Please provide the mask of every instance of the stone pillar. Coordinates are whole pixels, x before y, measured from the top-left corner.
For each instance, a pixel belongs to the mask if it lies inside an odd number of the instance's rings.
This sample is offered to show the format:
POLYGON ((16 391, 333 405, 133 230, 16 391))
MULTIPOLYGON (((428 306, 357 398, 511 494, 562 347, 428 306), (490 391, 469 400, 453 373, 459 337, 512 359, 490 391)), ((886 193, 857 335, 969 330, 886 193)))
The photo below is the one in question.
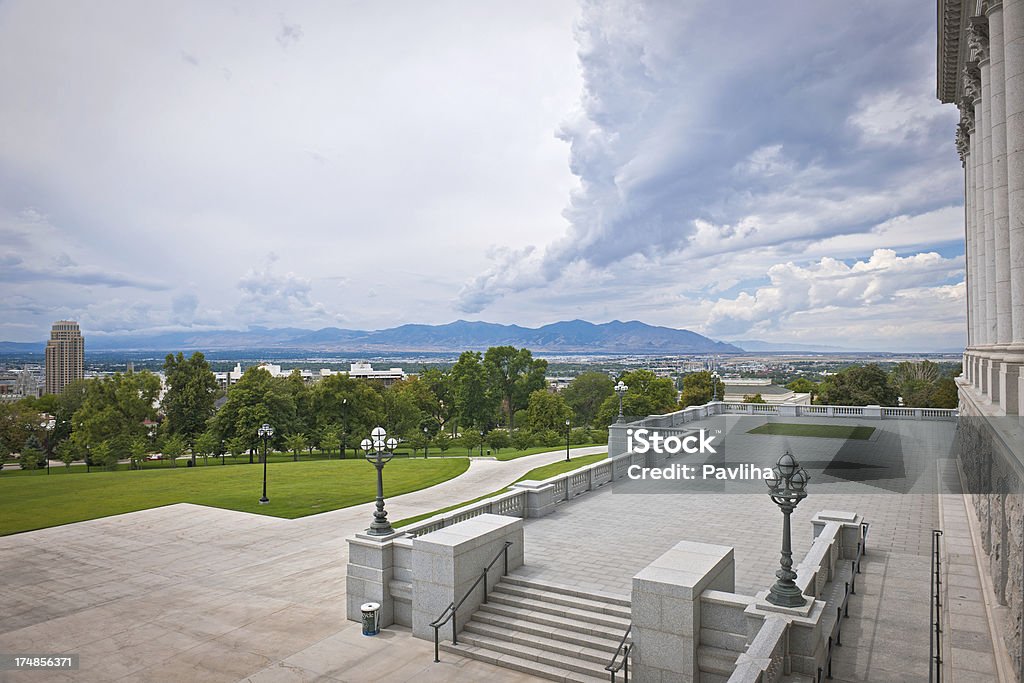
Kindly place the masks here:
POLYGON ((379 625, 384 628, 395 623, 394 614, 395 608, 390 589, 390 585, 395 573, 394 560, 393 541, 405 534, 397 533, 384 537, 375 537, 364 533, 360 533, 347 539, 349 550, 349 559, 346 571, 346 617, 352 621, 360 621, 362 617, 360 607, 363 603, 375 602, 380 604, 379 625))
POLYGON ((677 681, 681 683, 695 683, 700 680, 697 650, 700 644, 701 614, 701 595, 705 590, 734 591, 735 573, 732 547, 686 541, 681 541, 634 576, 631 599, 633 652, 631 672, 639 683, 654 681, 677 681))
POLYGON ((1004 0, 1002 4, 1002 23, 1004 54, 1006 138, 1008 179, 1012 179, 1008 186, 1008 213, 1011 303, 1011 339, 1014 346, 1024 346, 1024 182, 1020 182, 1024 175, 1024 0, 1004 0))
MULTIPOLYGON (((414 539, 412 551, 412 629, 414 637, 432 640, 434 633, 430 623, 441 616, 447 606, 462 599, 472 585, 482 574, 483 570, 498 554, 506 541, 513 542, 508 551, 509 572, 523 565, 523 519, 490 514, 484 514, 414 539)), ((483 600, 483 589, 479 586, 465 601, 457 614, 456 628, 458 632, 483 600)), ((488 590, 493 589, 502 576, 503 560, 499 558, 488 573, 488 590)), ((451 621, 440 632, 442 639, 451 639, 451 621)))
POLYGON ((626 432, 629 427, 623 423, 614 423, 608 427, 608 457, 613 458, 628 452, 628 436, 626 432))
POLYGON ((966 98, 973 108, 974 129, 971 138, 971 157, 973 164, 973 221, 976 246, 975 266, 977 303, 976 314, 978 338, 977 386, 982 395, 988 392, 988 372, 986 350, 991 341, 987 319, 988 313, 988 270, 986 266, 990 255, 985 227, 984 136, 985 126, 982 99, 981 74, 977 62, 971 61, 965 65, 963 75, 963 90, 966 98))
POLYGON ((1004 347, 1012 341, 1012 311, 1010 279, 1008 184, 1007 173, 1005 78, 1002 8, 1000 2, 990 2, 987 9, 988 27, 988 56, 990 64, 990 97, 991 107, 993 221, 995 233, 997 333, 996 343, 1004 347))
MULTIPOLYGON (((979 132, 981 137, 982 165, 982 217, 984 228, 986 257, 984 264, 986 279, 985 323, 987 345, 994 345, 997 341, 997 294, 995 238, 993 194, 991 83, 991 67, 988 51, 987 20, 984 16, 972 17, 969 28, 970 42, 976 56, 980 80, 980 105, 979 132)), ((990 356, 986 364, 987 369, 991 374, 992 364, 990 356)))

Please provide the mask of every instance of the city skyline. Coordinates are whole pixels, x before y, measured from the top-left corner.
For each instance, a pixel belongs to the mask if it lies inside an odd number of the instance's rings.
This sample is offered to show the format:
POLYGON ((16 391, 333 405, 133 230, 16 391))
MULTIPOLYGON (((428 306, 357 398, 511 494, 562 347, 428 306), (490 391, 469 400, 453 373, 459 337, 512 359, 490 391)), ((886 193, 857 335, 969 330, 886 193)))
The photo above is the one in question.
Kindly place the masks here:
POLYGON ((726 340, 759 339, 891 350, 954 348, 964 346, 962 171, 951 143, 957 112, 935 101, 934 18, 911 2, 826 7, 792 3, 715 13, 711 4, 559 3, 482 8, 456 3, 388 8, 358 6, 140 7, 115 3, 92 9, 9 1, 0 5, 0 164, 1 340, 38 341, 57 318, 77 319, 89 334, 250 326, 375 329, 467 319, 534 327, 560 320, 639 320, 726 340))

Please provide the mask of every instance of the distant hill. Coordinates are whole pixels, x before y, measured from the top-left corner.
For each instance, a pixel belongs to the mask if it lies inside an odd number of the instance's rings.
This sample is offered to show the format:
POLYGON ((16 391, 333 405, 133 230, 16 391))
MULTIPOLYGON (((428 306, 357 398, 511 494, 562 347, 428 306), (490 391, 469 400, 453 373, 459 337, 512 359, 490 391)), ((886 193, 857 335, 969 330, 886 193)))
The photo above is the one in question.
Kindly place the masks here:
MULTIPOLYGON (((317 351, 448 352, 485 349, 492 346, 511 345, 542 352, 647 354, 704 353, 730 354, 743 352, 737 346, 713 340, 688 330, 654 326, 636 321, 596 324, 581 320, 563 321, 537 328, 459 320, 445 325, 424 325, 410 324, 384 330, 366 331, 331 328, 312 330, 293 328, 251 328, 245 331, 231 330, 191 331, 153 334, 111 335, 85 334, 87 351, 159 351, 281 349, 317 351)), ((41 344, 0 343, 25 348, 12 348, 9 353, 43 349, 41 344)))
POLYGON ((854 350, 844 347, 831 346, 822 344, 788 343, 784 342, 769 342, 758 340, 734 340, 728 343, 730 343, 743 349, 748 352, 785 352, 789 351, 798 352, 845 352, 854 350))

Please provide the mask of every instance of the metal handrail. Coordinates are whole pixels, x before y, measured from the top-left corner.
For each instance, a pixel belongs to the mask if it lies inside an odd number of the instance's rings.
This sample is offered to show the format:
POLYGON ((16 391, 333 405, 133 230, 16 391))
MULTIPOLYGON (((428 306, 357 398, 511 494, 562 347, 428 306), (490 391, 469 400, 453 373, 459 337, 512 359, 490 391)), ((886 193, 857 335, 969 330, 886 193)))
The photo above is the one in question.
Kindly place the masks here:
POLYGON ((941 597, 942 591, 941 568, 940 538, 943 534, 942 530, 934 529, 932 533, 930 619, 929 683, 937 683, 941 682, 942 666, 942 602, 941 597))
POLYGON ((632 648, 632 643, 627 643, 631 632, 632 623, 627 628, 614 654, 612 659, 604 669, 610 672, 610 677, 611 683, 616 683, 616 676, 618 672, 624 668, 624 681, 628 683, 629 679, 629 655, 632 648), (622 654, 622 660, 618 661, 620 653, 622 654))
POLYGON ((502 577, 508 575, 508 548, 514 544, 510 541, 505 541, 501 550, 482 571, 480 575, 459 601, 450 603, 436 620, 429 625, 434 629, 434 645, 435 663, 439 662, 439 628, 449 621, 452 621, 452 644, 457 646, 457 624, 456 615, 457 611, 482 581, 483 585, 483 603, 487 605, 487 574, 500 557, 504 557, 502 577))

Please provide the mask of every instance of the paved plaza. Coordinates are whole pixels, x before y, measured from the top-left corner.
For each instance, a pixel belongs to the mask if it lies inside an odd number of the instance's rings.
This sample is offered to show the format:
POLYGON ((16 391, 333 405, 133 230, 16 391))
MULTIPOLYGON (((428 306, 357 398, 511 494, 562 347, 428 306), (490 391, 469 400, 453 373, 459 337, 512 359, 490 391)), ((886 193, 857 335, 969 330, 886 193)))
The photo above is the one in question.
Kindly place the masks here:
MULTIPOLYGON (((361 636, 359 625, 345 620, 346 536, 365 528, 372 508, 369 504, 290 521, 191 505, 178 505, 0 538, 0 596, 6 607, 0 614, 0 653, 79 653, 80 671, 49 674, 0 672, 0 681, 412 681, 528 681, 531 677, 448 654, 433 665, 431 643, 413 639, 407 629, 393 626, 374 639, 361 636)), ((750 435, 746 432, 766 419, 732 417, 704 425, 727 431, 725 461, 771 465, 788 446, 811 471, 810 495, 794 514, 794 556, 799 560, 811 545, 810 516, 823 509, 856 511, 871 523, 866 555, 833 669, 837 681, 927 681, 930 529, 945 528, 950 566, 950 658, 960 681, 994 681, 999 653, 994 650, 970 530, 954 462, 947 458, 956 423, 894 420, 857 422, 877 427, 871 441, 855 444, 835 439, 750 435)), ((563 504, 547 517, 526 521, 526 565, 518 573, 557 583, 628 596, 632 576, 681 539, 734 546, 737 592, 751 595, 770 586, 777 565, 782 516, 764 493, 740 486, 713 486, 704 491, 635 492, 617 482, 563 504)), ((427 490, 396 497, 387 504, 392 520, 419 514, 490 492, 533 468, 565 457, 562 451, 503 462, 476 459, 464 475, 427 490)), ((577 449, 578 456, 602 449, 577 449)))

